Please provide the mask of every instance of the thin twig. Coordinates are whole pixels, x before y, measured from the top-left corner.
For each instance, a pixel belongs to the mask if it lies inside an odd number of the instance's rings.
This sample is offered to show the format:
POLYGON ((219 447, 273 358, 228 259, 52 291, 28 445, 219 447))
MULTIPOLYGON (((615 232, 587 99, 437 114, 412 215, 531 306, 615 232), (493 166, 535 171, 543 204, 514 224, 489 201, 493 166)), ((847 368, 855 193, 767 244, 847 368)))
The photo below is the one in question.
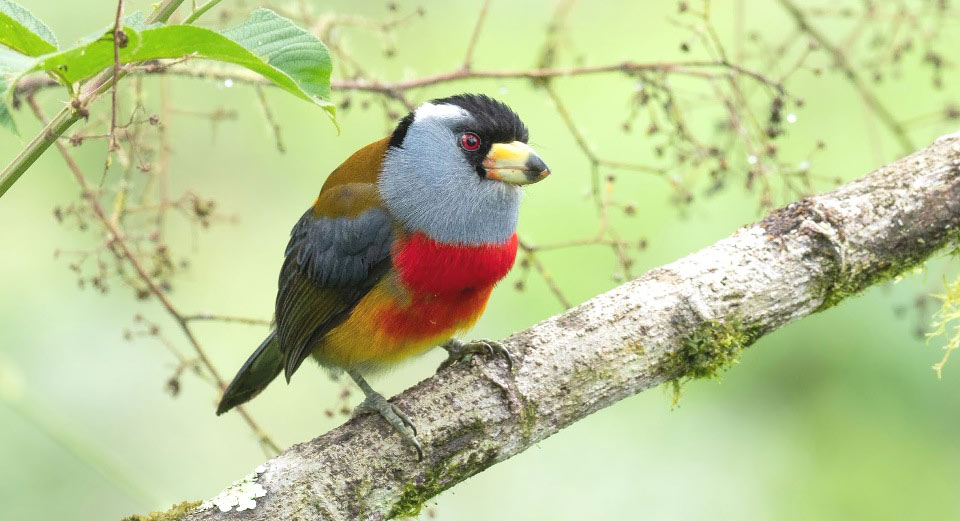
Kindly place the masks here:
POLYGON ((831 55, 836 65, 855 88, 876 117, 884 124, 900 145, 904 153, 912 152, 915 147, 906 130, 872 91, 868 87, 860 75, 850 63, 844 51, 839 48, 829 41, 823 33, 809 23, 805 14, 792 0, 779 0, 782 7, 790 14, 798 28, 812 38, 831 55))
POLYGON ((483 0, 472 34, 468 43, 463 63, 461 68, 466 71, 470 70, 472 66, 473 55, 476 44, 489 8, 490 0, 483 0))
POLYGON ((269 320, 246 317, 233 316, 211 313, 200 313, 192 315, 187 315, 182 318, 187 322, 196 321, 214 321, 231 323, 239 323, 251 325, 256 325, 269 326, 273 323, 269 320))
POLYGON ((282 153, 286 152, 282 137, 281 129, 278 123, 275 119, 267 100, 264 91, 263 86, 259 85, 253 85, 267 123, 271 129, 278 152, 282 153))
MULTIPOLYGON (((126 242, 121 231, 108 217, 104 209, 87 182, 79 166, 66 146, 57 138, 54 142, 80 187, 83 199, 101 224, 108 233, 108 244, 115 253, 133 267, 142 282, 180 327, 184 335, 196 353, 204 368, 213 378, 221 392, 226 389, 226 384, 202 347, 184 317, 171 302, 164 291, 149 274, 126 242)), ((253 431, 261 443, 275 453, 280 453, 280 448, 266 432, 262 430, 256 422, 242 406, 237 406, 237 410, 253 431)), ((29 97, 27 101, 35 115, 42 123, 47 121, 34 97, 29 97)))
MULTIPOLYGON (((127 38, 122 29, 122 19, 124 4, 123 0, 118 0, 113 30, 113 77, 119 77, 120 69, 120 65, 119 50, 121 46, 121 42, 127 38)), ((112 90, 110 134, 110 149, 115 150, 119 147, 116 136, 118 104, 118 82, 113 82, 112 90)))
POLYGON ((430 86, 442 83, 475 79, 524 79, 537 80, 615 72, 631 74, 643 72, 653 72, 670 73, 705 78, 713 78, 718 76, 709 69, 720 68, 746 75, 776 90, 783 90, 781 85, 760 73, 734 64, 716 61, 664 62, 641 63, 629 61, 610 64, 590 66, 529 69, 523 70, 458 70, 414 79, 391 82, 373 82, 362 80, 343 80, 331 82, 331 87, 335 89, 379 92, 400 91, 430 86))
POLYGON ((550 290, 565 309, 570 309, 572 305, 552 276, 543 265, 536 254, 536 248, 522 240, 518 240, 518 244, 525 253, 525 257, 542 278, 550 290))

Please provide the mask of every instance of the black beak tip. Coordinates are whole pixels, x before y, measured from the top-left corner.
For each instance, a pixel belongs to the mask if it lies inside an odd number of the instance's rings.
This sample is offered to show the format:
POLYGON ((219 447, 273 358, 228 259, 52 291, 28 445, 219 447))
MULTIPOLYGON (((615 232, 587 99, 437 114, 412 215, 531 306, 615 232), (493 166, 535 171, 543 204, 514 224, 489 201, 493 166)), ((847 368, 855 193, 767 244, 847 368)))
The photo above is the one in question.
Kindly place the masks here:
POLYGON ((527 176, 531 182, 535 182, 541 180, 549 175, 550 171, 546 164, 537 156, 531 155, 525 163, 524 168, 527 176))
POLYGON ((545 172, 549 172, 549 168, 547 166, 540 157, 534 155, 530 155, 526 161, 524 167, 525 170, 529 171, 533 171, 538 173, 545 172))

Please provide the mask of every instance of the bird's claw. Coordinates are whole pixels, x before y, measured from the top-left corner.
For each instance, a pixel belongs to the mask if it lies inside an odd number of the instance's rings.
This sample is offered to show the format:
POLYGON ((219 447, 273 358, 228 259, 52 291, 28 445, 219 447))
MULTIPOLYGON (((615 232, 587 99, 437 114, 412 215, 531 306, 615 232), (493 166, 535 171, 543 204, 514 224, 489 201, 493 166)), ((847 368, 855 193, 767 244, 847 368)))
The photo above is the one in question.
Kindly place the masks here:
POLYGON ((513 367, 513 358, 509 351, 498 342, 490 340, 483 339, 465 342, 455 339, 451 339, 441 346, 448 352, 448 357, 439 366, 438 371, 443 369, 457 362, 462 361, 469 362, 474 354, 487 354, 492 357, 498 355, 502 356, 505 360, 509 370, 513 367))
POLYGON ((413 446, 417 452, 419 462, 423 460, 423 448, 416 436, 417 430, 414 424, 407 414, 398 407, 385 399, 382 395, 375 393, 367 395, 363 402, 356 407, 354 411, 354 416, 366 413, 377 413, 387 421, 401 436, 407 442, 413 446))

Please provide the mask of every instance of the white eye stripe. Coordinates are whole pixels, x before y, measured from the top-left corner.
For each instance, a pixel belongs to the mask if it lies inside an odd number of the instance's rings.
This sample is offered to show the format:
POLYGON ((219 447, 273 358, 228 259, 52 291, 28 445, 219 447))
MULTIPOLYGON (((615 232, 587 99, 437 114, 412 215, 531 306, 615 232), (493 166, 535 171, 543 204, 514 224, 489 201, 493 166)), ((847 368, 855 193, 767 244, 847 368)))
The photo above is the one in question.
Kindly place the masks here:
POLYGON ((457 120, 467 118, 469 118, 469 113, 461 107, 450 104, 439 104, 425 103, 415 110, 415 121, 434 119, 442 120, 445 119, 453 119, 457 120))

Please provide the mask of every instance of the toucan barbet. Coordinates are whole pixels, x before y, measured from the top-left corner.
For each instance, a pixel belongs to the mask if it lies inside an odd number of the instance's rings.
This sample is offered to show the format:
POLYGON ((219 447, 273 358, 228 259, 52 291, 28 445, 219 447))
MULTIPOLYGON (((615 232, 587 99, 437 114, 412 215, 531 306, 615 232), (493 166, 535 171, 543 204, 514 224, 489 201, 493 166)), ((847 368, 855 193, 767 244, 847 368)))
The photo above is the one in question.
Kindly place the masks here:
POLYGON ((366 395, 358 410, 379 413, 423 456, 413 423, 405 413, 372 389, 362 376, 438 345, 449 351, 449 363, 472 353, 495 350, 510 360, 509 353, 493 341, 461 342, 454 337, 472 326, 480 317, 496 283, 504 278, 514 264, 518 245, 516 233, 522 185, 538 182, 550 174, 548 167, 527 143, 529 132, 517 114, 506 105, 485 95, 461 94, 424 103, 403 118, 390 136, 361 148, 330 174, 313 204, 293 227, 279 278, 275 310, 275 328, 243 365, 223 394, 217 410, 218 415, 253 398, 283 371, 287 381, 309 356, 327 368, 346 371, 366 395))

